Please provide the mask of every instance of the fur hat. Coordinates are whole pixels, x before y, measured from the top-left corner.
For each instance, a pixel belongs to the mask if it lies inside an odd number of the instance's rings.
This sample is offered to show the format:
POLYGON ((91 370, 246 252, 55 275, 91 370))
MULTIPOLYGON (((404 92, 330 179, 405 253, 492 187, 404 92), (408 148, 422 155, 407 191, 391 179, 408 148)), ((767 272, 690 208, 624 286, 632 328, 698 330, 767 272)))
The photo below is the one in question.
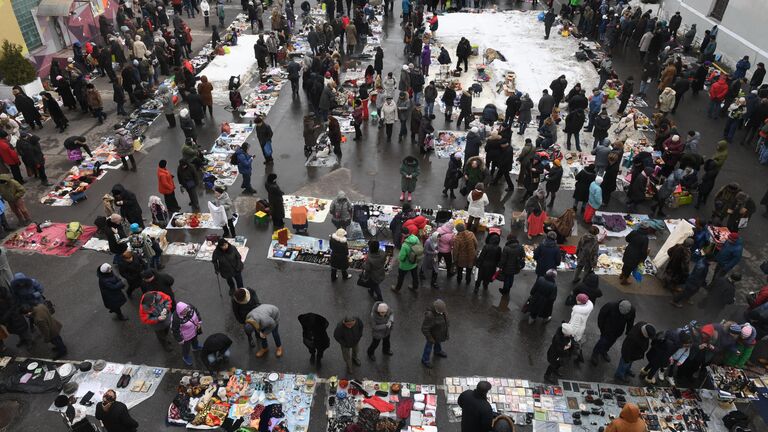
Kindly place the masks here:
POLYGON ((557 233, 554 231, 549 231, 547 234, 547 238, 554 240, 558 239, 557 238, 557 233))
POLYGON ((621 301, 620 300, 618 307, 619 307, 619 311, 622 315, 626 315, 632 310, 632 306, 629 300, 623 300, 621 301))
POLYGON ((389 307, 386 303, 382 302, 378 304, 377 308, 377 312, 380 313, 385 313, 389 311, 389 307))
POLYGON ((238 288, 234 293, 233 297, 236 303, 239 304, 245 304, 249 303, 250 299, 251 299, 249 290, 245 288, 238 288))
POLYGON ((445 314, 447 310, 446 305, 444 301, 440 299, 438 299, 433 302, 433 307, 436 312, 443 314, 445 314))
POLYGON ((650 339, 654 337, 656 333, 656 330, 654 326, 650 324, 646 324, 642 326, 641 331, 644 337, 650 339))
POLYGON ((106 262, 99 267, 99 271, 102 273, 111 273, 112 271, 112 266, 106 262))
POLYGON ((334 234, 334 235, 339 238, 343 238, 346 236, 347 232, 342 228, 338 228, 334 234))
POLYGON ((586 304, 589 300, 589 299, 588 295, 584 293, 581 293, 576 296, 576 302, 579 304, 586 304))

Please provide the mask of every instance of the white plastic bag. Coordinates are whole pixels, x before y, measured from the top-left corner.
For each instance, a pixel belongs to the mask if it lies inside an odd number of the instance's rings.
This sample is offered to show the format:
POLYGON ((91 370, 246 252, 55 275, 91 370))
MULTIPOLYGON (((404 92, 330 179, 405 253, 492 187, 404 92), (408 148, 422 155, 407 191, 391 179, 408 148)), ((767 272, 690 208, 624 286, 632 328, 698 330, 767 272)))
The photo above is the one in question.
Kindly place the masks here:
POLYGON ((213 203, 209 201, 208 206, 209 211, 212 217, 212 221, 215 226, 222 227, 227 225, 227 221, 226 212, 223 206, 217 206, 213 203))

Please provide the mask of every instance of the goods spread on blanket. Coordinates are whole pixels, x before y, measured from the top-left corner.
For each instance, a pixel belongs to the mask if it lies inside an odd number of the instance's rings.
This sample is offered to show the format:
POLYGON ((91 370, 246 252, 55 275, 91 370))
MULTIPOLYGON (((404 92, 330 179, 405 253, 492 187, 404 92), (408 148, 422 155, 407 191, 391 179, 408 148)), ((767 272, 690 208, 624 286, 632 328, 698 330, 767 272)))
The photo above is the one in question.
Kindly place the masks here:
POLYGON ((633 214, 609 212, 598 211, 594 214, 603 218, 602 224, 606 229, 607 237, 624 237, 630 233, 637 226, 642 222, 650 219, 648 215, 642 214, 633 214))
POLYGON ((534 430, 540 430, 541 423, 555 423, 577 427, 589 432, 601 429, 620 415, 625 403, 633 403, 639 407, 643 418, 651 431, 669 430, 695 432, 707 432, 724 430, 720 415, 713 414, 717 404, 709 391, 683 390, 654 387, 636 387, 602 383, 560 380, 558 385, 541 384, 519 379, 484 377, 446 377, 445 382, 449 422, 460 422, 463 410, 458 405, 458 397, 463 391, 475 389, 478 382, 482 380, 491 383, 492 387, 487 397, 493 411, 510 416, 519 425, 534 423, 534 430))
POLYGON ((222 126, 223 129, 229 128, 229 132, 222 132, 215 142, 210 151, 212 153, 218 153, 231 155, 233 153, 245 143, 247 139, 253 131, 254 127, 252 124, 234 123, 228 123, 222 126))
POLYGON ((437 402, 437 390, 435 385, 423 385, 395 382, 377 382, 367 380, 360 382, 354 380, 338 379, 334 376, 328 379, 329 393, 326 406, 326 415, 328 419, 328 432, 342 432, 350 425, 355 424, 365 431, 376 431, 437 432, 436 418, 437 402))
MULTIPOLYGON (((96 403, 102 400, 104 393, 111 389, 115 389, 119 395, 119 399, 130 409, 135 407, 144 401, 152 397, 168 369, 161 367, 106 362, 105 367, 98 371, 92 368, 86 372, 79 371, 75 365, 75 371, 68 382, 77 384, 77 389, 74 394, 65 396, 71 396, 81 402, 75 404, 76 408, 91 416, 95 416, 96 403), (89 405, 82 404, 83 396, 92 392, 89 405)), ((53 405, 49 406, 49 411, 62 411, 53 405)), ((88 360, 93 364, 93 360, 88 360)))
MULTIPOLYGON (((271 241, 266 258, 275 260, 313 264, 325 266, 330 266, 331 255, 329 240, 299 235, 292 235, 286 245, 282 245, 276 240, 271 241)), ((349 254, 348 260, 350 269, 362 269, 363 265, 368 253, 367 242, 348 242, 349 254)), ((395 247, 389 242, 380 242, 380 249, 386 253, 385 269, 388 269, 395 247)))
MULTIPOLYGON (((594 273, 600 275, 620 275, 623 264, 623 253, 625 246, 613 247, 611 246, 599 245, 597 264, 594 269, 594 273)), ((577 259, 575 254, 576 246, 560 246, 562 257, 558 270, 575 270, 577 263, 577 259)), ((536 267, 536 262, 533 257, 535 249, 537 245, 526 245, 522 245, 526 253, 524 270, 534 271, 536 267)), ((642 274, 656 274, 656 269, 651 260, 647 258, 642 266, 642 274)))
MULTIPOLYGON (((167 233, 167 230, 156 225, 151 225, 143 229, 141 233, 142 234, 156 240, 160 247, 165 251, 169 245, 166 237, 167 233)), ((81 246, 85 249, 109 253, 109 242, 105 239, 101 239, 96 237, 92 237, 81 246)), ((130 244, 125 237, 122 240, 130 250, 131 248, 130 244)))
MULTIPOLYGON (((182 229, 223 229, 222 227, 215 224, 211 213, 188 213, 176 212, 171 217, 166 229, 171 229, 175 230, 182 229)), ((236 215, 232 224, 236 225, 238 218, 236 215)))
POLYGON ((331 200, 319 198, 290 195, 284 195, 283 198, 285 214, 290 216, 292 207, 297 206, 303 206, 307 208, 307 222, 324 223, 330 210, 331 200))
POLYGON ((182 377, 177 388, 177 393, 169 407, 167 417, 168 423, 174 425, 185 425, 189 429, 218 429, 224 424, 240 423, 242 427, 257 430, 282 430, 294 432, 307 432, 316 381, 315 375, 304 375, 269 372, 244 371, 240 369, 233 369, 215 376, 204 376, 197 372, 182 377))
POLYGON ((19 231, 10 236, 3 244, 8 249, 26 250, 46 255, 65 256, 69 256, 73 254, 92 237, 96 234, 97 228, 93 226, 81 226, 82 232, 77 240, 71 241, 66 237, 67 223, 53 223, 47 222, 40 225, 40 232, 38 232, 38 225, 34 223, 19 231))
MULTIPOLYGON (((212 256, 218 242, 218 238, 209 238, 200 245, 194 259, 204 261, 212 261, 212 256)), ((241 257, 241 261, 245 262, 249 249, 246 245, 247 239, 242 236, 237 236, 234 238, 225 238, 225 240, 237 249, 241 257)))

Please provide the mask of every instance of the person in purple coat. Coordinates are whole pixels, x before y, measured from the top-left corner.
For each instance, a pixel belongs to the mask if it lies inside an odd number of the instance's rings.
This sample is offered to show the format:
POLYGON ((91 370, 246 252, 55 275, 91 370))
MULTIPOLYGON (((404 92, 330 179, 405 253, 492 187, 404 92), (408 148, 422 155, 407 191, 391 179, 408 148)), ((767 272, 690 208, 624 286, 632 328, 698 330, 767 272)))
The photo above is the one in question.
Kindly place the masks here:
POLYGON ((421 63, 422 73, 425 77, 429 75, 429 69, 431 62, 431 50, 429 44, 424 44, 421 54, 421 63))

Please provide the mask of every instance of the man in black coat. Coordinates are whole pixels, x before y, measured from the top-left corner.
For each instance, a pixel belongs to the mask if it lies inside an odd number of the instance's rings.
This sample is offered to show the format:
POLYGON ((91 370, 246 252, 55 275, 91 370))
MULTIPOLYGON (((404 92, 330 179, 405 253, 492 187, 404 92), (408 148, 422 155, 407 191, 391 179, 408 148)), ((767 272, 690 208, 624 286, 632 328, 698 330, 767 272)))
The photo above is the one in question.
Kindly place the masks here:
POLYGON ((510 127, 512 123, 520 108, 521 103, 520 98, 517 94, 518 93, 514 93, 508 97, 506 101, 506 107, 504 123, 505 126, 510 127))
POLYGON ((646 322, 642 321, 634 325, 627 335, 623 342, 621 350, 621 358, 614 376, 617 380, 623 383, 629 382, 628 377, 636 376, 631 371, 632 362, 639 360, 643 358, 650 345, 650 341, 655 337, 656 331, 652 325, 646 322))
POLYGON ((344 317, 337 325, 334 331, 334 339, 339 343, 348 373, 352 370, 353 364, 359 367, 361 363, 358 357, 358 345, 363 333, 364 326, 359 317, 349 315, 344 317))
POLYGON ((474 390, 467 390, 461 393, 458 398, 458 404, 462 409, 461 428, 461 432, 472 432, 487 431, 491 430, 492 422, 494 418, 494 414, 490 404, 487 399, 487 395, 492 387, 490 383, 486 381, 480 381, 474 390))
POLYGON ((267 192, 269 201, 274 228, 278 229, 283 227, 285 214, 283 203, 283 197, 284 193, 276 182, 277 175, 271 172, 267 177, 265 184, 265 188, 267 192))
MULTIPOLYGON (((231 298, 231 304, 233 313, 237 322, 243 325, 245 324, 245 320, 249 312, 261 304, 256 292, 251 288, 237 288, 231 298)), ((255 347, 256 345, 251 333, 245 332, 250 347, 255 347)))
POLYGON ((23 89, 18 86, 14 86, 12 90, 15 97, 14 103, 19 112, 23 113, 24 119, 31 129, 34 129, 36 125, 42 129, 41 116, 32 99, 24 93, 23 89))
POLYGON ((610 358, 607 353, 619 337, 624 333, 628 333, 634 324, 635 316, 635 309, 629 301, 625 299, 605 304, 600 310, 598 316, 598 327, 601 333, 598 341, 593 349, 592 355, 590 360, 593 366, 598 366, 598 355, 602 357, 604 361, 610 362, 610 358))
POLYGON ((298 319, 302 327, 302 336, 303 342, 309 351, 310 355, 310 363, 316 365, 318 369, 321 367, 321 361, 324 352, 330 345, 330 339, 327 333, 327 329, 329 325, 328 320, 323 316, 313 313, 306 313, 298 316, 298 319))
POLYGON ((552 27, 556 18, 556 15, 553 8, 549 8, 545 15, 543 20, 545 27, 545 40, 549 38, 552 27))
POLYGON ((143 283, 141 288, 143 293, 151 291, 159 291, 169 296, 173 304, 175 304, 175 295, 172 287, 175 281, 173 277, 168 274, 152 269, 147 269, 142 272, 142 279, 143 283))
POLYGON ((551 82, 550 87, 552 91, 552 96, 554 100, 554 106, 557 107, 564 97, 566 88, 568 83, 565 75, 561 75, 556 79, 551 82))
POLYGON ((648 225, 646 222, 641 222, 640 227, 626 236, 627 245, 624 252, 622 269, 619 282, 623 285, 629 285, 630 283, 628 279, 632 272, 637 268, 639 264, 643 263, 647 257, 649 252, 648 225))

